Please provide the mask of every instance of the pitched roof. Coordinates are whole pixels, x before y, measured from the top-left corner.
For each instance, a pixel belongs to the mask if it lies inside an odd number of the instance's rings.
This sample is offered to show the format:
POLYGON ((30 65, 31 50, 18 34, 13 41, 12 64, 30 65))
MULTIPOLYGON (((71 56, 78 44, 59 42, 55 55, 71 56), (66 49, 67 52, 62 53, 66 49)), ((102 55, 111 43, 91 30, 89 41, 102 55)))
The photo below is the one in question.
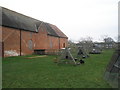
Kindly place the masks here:
POLYGON ((52 26, 52 28, 56 33, 59 37, 68 38, 57 26, 50 24, 49 24, 51 28, 52 26))
POLYGON ((21 14, 16 12, 2 7, 2 9, 0 9, 0 12, 2 12, 2 26, 10 27, 13 28, 25 30, 30 31, 37 32, 37 30, 41 22, 42 21, 37 20, 27 16, 21 14))
POLYGON ((53 27, 49 27, 51 26, 47 23, 44 23, 47 31, 48 35, 59 37, 56 32, 51 28, 53 27))
POLYGON ((62 37, 67 38, 67 36, 59 29, 54 25, 40 21, 30 17, 24 15, 11 10, 7 9, 3 7, 0 7, 0 16, 1 14, 2 12, 2 18, 0 17, 1 22, 2 20, 2 23, 0 22, 0 26, 4 26, 14 28, 28 31, 37 32, 38 32, 39 26, 41 26, 41 24, 44 24, 46 28, 46 30, 48 34, 49 35, 57 37, 62 37))

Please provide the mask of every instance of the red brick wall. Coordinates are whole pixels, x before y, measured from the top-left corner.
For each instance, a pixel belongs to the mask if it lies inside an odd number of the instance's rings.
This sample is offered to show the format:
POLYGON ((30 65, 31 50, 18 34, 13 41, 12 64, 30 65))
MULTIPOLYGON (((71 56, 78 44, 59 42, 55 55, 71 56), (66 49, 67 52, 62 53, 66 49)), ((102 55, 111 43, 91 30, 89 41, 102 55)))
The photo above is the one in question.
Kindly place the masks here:
POLYGON ((64 48, 68 46, 68 39, 66 38, 60 38, 60 48, 64 48))
POLYGON ((48 34, 48 49, 59 49, 59 38, 58 37, 50 36, 48 34))
POLYGON ((68 39, 64 38, 60 38, 52 36, 49 36, 48 34, 48 49, 59 49, 67 47, 68 43, 68 39), (52 47, 51 48, 51 46, 52 46, 52 47))
POLYGON ((45 26, 43 25, 41 25, 39 29, 39 32, 35 34, 34 41, 35 39, 35 48, 33 49, 47 49, 47 44, 48 42, 47 37, 47 33, 45 29, 45 26))
MULTIPOLYGON (((31 54, 34 52, 34 49, 56 49, 63 48, 64 46, 63 44, 65 43, 65 48, 67 45, 67 39, 65 38, 60 38, 48 35, 47 34, 46 29, 44 25, 41 25, 40 29, 39 27, 39 32, 37 33, 21 30, 21 38, 22 36, 21 43, 21 51, 22 55, 31 54), (30 44, 30 40, 33 43, 31 44, 30 44), (31 45, 32 48, 30 48, 30 45, 31 45), (60 45, 59 43, 60 41, 60 45)), ((20 55, 20 30, 15 29, 6 27, 2 27, 2 33, 3 37, 2 35, 3 40, 2 40, 4 43, 4 56, 13 56, 20 55)))
POLYGON ((61 48, 59 49, 63 48, 63 43, 65 43, 65 48, 67 46, 68 40, 69 39, 56 37, 48 35, 47 36, 46 26, 45 28, 44 24, 42 24, 39 30, 39 33, 36 33, 36 34, 35 38, 36 36, 35 40, 36 44, 35 49, 57 49, 61 48))
POLYGON ((20 50, 20 46, 18 45, 20 45, 19 32, 21 31, 13 29, 12 28, 2 27, 2 40, 4 44, 4 55, 7 56, 12 56, 13 54, 16 55, 14 54, 19 55, 20 50))
MULTIPOLYGON (((2 40, 4 43, 4 56, 15 56, 20 55, 20 30, 15 29, 11 28, 3 27, 2 30, 3 40, 2 40)), ((34 48, 34 38, 31 37, 35 37, 35 33, 21 30, 21 38, 22 36, 21 41, 21 53, 22 55, 31 54, 33 53, 34 48), (31 49, 30 49, 28 44, 29 40, 32 40, 33 44, 33 46, 32 44, 33 48, 31 49)))
POLYGON ((32 54, 34 51, 35 42, 34 37, 35 37, 35 33, 33 32, 23 31, 22 29, 21 34, 21 44, 22 46, 21 51, 23 55, 30 54, 32 54), (30 43, 28 42, 32 41, 31 45, 30 47, 30 43))

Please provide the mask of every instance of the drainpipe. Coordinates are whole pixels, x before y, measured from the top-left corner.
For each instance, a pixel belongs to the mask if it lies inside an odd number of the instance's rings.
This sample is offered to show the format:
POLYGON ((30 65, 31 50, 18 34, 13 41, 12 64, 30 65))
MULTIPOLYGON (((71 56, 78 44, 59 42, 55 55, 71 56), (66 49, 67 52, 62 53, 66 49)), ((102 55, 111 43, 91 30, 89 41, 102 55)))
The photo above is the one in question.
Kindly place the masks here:
POLYGON ((21 28, 20 30, 20 57, 21 55, 21 28))
POLYGON ((60 36, 59 38, 59 51, 60 49, 60 36))

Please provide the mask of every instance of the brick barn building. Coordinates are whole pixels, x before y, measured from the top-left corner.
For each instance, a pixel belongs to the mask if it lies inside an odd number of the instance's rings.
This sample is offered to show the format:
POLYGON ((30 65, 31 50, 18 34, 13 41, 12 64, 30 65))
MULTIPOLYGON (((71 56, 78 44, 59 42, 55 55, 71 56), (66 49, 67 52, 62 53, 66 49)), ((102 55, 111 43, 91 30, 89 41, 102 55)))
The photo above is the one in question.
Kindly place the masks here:
POLYGON ((14 56, 25 55, 35 53, 43 54, 51 52, 51 51, 54 52, 62 48, 63 48, 67 47, 68 39, 68 37, 58 28, 54 25, 41 21, 35 19, 21 14, 8 9, 2 7, 1 9, 0 7, 0 13, 2 13, 2 23, 0 23, 0 33, 2 36, 1 38, 0 36, 1 41, 0 42, 0 46, 1 56, 5 56, 3 57, 10 56, 14 56))

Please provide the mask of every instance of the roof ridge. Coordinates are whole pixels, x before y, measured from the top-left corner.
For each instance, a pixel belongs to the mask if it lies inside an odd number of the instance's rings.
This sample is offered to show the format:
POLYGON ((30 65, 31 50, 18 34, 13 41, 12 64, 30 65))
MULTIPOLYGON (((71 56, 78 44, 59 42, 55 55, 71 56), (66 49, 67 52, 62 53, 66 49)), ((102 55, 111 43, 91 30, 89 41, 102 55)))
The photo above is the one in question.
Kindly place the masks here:
POLYGON ((3 7, 0 7, 3 9, 2 12, 3 12, 4 9, 17 14, 18 14, 25 17, 33 19, 37 21, 41 21, 37 19, 30 16, 28 16, 22 13, 20 13, 16 11, 3 7))

